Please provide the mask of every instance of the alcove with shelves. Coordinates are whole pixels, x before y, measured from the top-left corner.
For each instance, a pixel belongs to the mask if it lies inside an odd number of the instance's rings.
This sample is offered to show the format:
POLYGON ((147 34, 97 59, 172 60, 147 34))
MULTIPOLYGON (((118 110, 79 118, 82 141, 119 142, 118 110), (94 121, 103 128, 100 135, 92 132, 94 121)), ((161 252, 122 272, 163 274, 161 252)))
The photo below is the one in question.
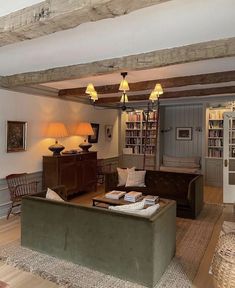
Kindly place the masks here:
POLYGON ((206 113, 206 126, 207 130, 206 145, 206 150, 207 152, 205 162, 205 179, 206 185, 216 186, 221 187, 223 184, 223 151, 224 147, 223 142, 224 130, 224 121, 223 117, 224 113, 233 110, 229 105, 223 107, 221 104, 221 107, 212 108, 214 107, 207 108, 206 113))
POLYGON ((121 147, 122 151, 121 164, 124 167, 129 167, 134 166, 139 169, 143 169, 144 158, 145 156, 145 169, 155 169, 156 162, 157 128, 157 111, 149 111, 149 116, 147 120, 147 112, 144 110, 136 110, 131 112, 127 111, 123 112, 121 117, 122 121, 122 137, 121 141, 122 145, 121 147), (147 121, 148 123, 147 130, 146 127, 147 121))
POLYGON ((140 155, 145 153, 147 155, 154 155, 156 150, 156 143, 157 127, 156 129, 157 121, 156 123, 157 116, 157 112, 153 111, 149 112, 148 127, 146 127, 147 123, 147 117, 145 111, 139 110, 141 111, 130 112, 126 112, 125 126, 125 148, 129 148, 131 154, 136 154, 140 155))
POLYGON ((207 147, 207 156, 210 158, 222 158, 223 156, 223 113, 231 111, 231 108, 208 108, 208 126, 207 147))

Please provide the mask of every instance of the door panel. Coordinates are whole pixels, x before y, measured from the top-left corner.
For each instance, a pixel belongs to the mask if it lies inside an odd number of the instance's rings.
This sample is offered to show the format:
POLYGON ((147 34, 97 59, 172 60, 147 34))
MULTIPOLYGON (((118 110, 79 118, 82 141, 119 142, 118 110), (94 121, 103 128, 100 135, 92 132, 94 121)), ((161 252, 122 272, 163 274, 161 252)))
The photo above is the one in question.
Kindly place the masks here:
POLYGON ((223 189, 223 199, 224 203, 235 203, 235 111, 231 112, 228 112, 224 113, 224 154, 223 158, 224 158, 223 164, 224 163, 223 173, 224 179, 223 184, 224 182, 223 189))

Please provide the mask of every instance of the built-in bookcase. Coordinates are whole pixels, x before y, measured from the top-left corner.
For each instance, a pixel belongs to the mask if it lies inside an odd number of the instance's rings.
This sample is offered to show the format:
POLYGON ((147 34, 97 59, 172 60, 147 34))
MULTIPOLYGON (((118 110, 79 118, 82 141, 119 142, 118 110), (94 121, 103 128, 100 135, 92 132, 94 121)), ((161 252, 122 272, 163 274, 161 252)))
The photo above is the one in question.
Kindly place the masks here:
POLYGON ((156 111, 149 112, 148 127, 146 127, 147 123, 147 114, 143 111, 137 111, 133 112, 126 112, 126 118, 125 125, 126 123, 125 136, 125 148, 130 148, 130 153, 137 154, 144 154, 144 151, 148 155, 152 155, 155 153, 156 145, 156 133, 157 129, 156 125, 157 113, 156 111), (146 141, 146 146, 145 144, 146 141))
POLYGON ((232 111, 230 109, 226 108, 222 108, 214 109, 214 108, 208 110, 208 144, 207 142, 208 150, 208 157, 215 158, 222 158, 223 156, 223 116, 224 112, 232 111))

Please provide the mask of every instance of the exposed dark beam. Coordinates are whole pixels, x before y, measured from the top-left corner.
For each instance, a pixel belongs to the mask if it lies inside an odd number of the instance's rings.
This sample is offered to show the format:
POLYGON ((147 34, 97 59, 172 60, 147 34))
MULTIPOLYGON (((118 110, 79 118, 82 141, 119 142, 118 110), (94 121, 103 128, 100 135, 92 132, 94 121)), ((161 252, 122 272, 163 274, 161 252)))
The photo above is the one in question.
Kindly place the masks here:
MULTIPOLYGON (((235 81, 235 71, 225 71, 227 72, 222 72, 202 74, 189 76, 177 77, 165 79, 158 79, 147 81, 137 82, 133 83, 129 83, 130 91, 140 91, 149 90, 153 89, 157 82, 161 83, 162 87, 165 88, 180 87, 188 85, 205 84, 222 83, 226 82, 235 81)), ((81 88, 65 89, 59 90, 59 96, 84 96, 85 94, 86 87, 79 87, 81 88)), ((96 86, 95 88, 98 94, 109 94, 118 92, 119 84, 113 84, 115 85, 96 86)))
MULTIPOLYGON (((225 86, 225 87, 210 88, 202 89, 187 90, 172 92, 165 92, 162 96, 161 94, 160 99, 176 98, 189 97, 196 97, 213 95, 217 95, 230 94, 235 93, 235 86, 231 86, 229 87, 225 86)), ((98 99, 97 104, 98 104, 110 103, 119 102, 121 97, 104 97, 98 99)), ((128 98, 130 102, 139 101, 143 101, 148 100, 149 96, 149 94, 143 94, 139 95, 136 95, 128 96, 128 98)))

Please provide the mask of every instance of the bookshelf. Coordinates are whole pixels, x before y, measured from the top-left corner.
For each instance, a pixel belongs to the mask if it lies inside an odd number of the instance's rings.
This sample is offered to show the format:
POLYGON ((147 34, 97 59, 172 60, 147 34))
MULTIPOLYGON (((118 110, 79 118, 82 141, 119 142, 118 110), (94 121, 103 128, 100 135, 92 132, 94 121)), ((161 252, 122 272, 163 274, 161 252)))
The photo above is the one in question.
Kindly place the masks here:
POLYGON ((212 186, 221 187, 223 184, 223 152, 224 148, 223 137, 224 129, 223 131, 224 125, 223 114, 232 110, 229 106, 228 107, 214 108, 207 108, 207 137, 207 156, 205 160, 205 184, 212 186))
POLYGON ((157 112, 153 111, 149 112, 148 126, 146 130, 147 120, 147 116, 145 112, 140 110, 141 111, 129 112, 126 113, 125 126, 126 124, 125 133, 125 148, 130 148, 130 154, 142 155, 144 152, 148 155, 154 155, 156 147, 156 131, 157 127, 156 126, 157 112), (146 145, 144 144, 146 140, 146 145))
POLYGON ((208 109, 208 139, 207 137, 208 157, 211 158, 222 158, 223 156, 223 116, 224 112, 232 111, 230 110, 232 109, 224 108, 220 108, 216 109, 208 109))

